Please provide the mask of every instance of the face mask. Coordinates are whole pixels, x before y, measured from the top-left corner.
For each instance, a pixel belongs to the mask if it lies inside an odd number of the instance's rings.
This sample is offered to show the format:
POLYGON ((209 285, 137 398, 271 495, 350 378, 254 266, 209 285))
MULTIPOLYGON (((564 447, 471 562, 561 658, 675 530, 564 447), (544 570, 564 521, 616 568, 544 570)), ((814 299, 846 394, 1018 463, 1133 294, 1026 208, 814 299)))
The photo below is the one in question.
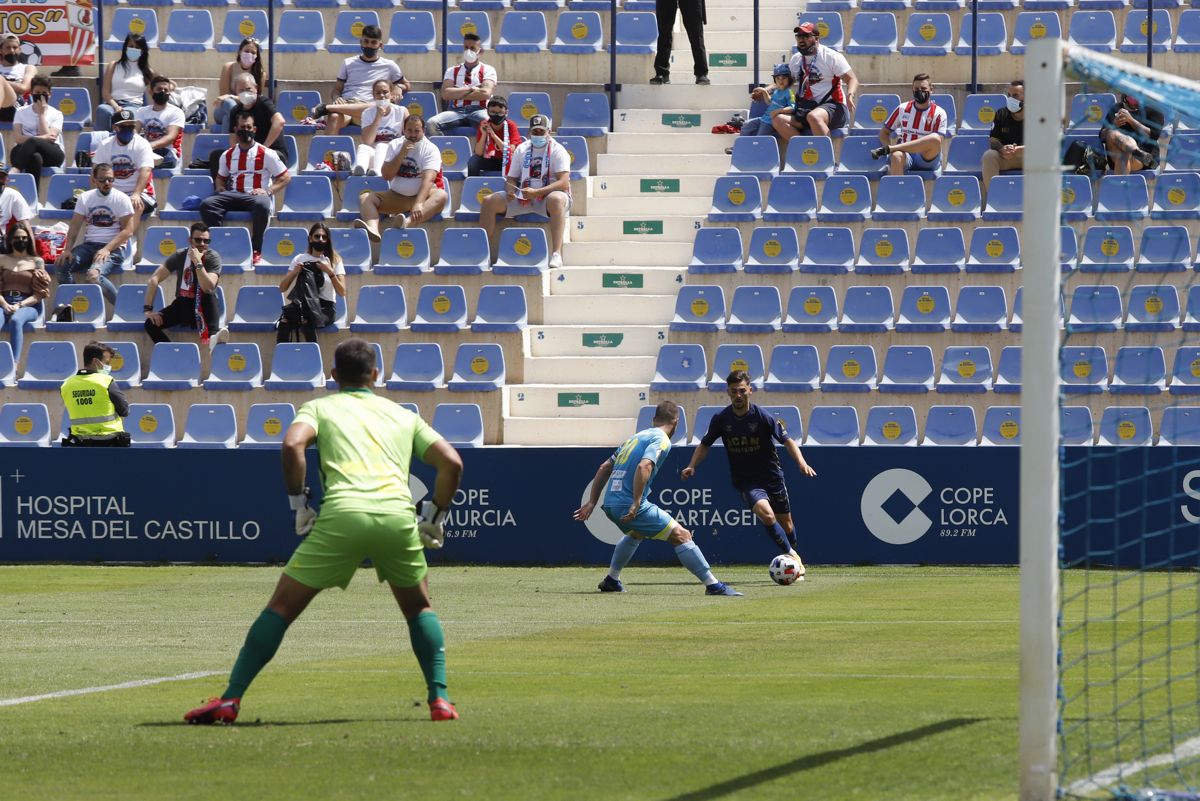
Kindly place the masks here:
POLYGON ((506 115, 498 114, 489 115, 490 122, 494 125, 500 125, 504 123, 507 119, 506 115))
POLYGON ((157 92, 152 95, 152 98, 155 104, 160 105, 164 105, 170 100, 170 94, 166 92, 157 92))
POLYGON ((127 144, 131 142, 135 133, 134 129, 130 127, 122 127, 117 130, 115 135, 118 142, 122 144, 127 144))
POLYGON ((381 98, 376 101, 376 104, 379 110, 384 111, 390 106, 390 102, 389 98, 381 98))
POLYGON ((253 106, 256 101, 258 96, 255 92, 249 91, 244 91, 238 94, 238 101, 245 107, 253 106))
POLYGON ((806 41, 806 43, 798 45, 798 49, 800 53, 806 56, 813 56, 817 51, 817 40, 806 41))
POLYGON ((913 90, 913 99, 918 103, 924 103, 929 101, 930 97, 930 92, 926 90, 913 90))
POLYGON ((237 129, 236 134, 239 141, 244 144, 248 144, 253 141, 254 136, 253 131, 246 129, 237 129))
POLYGON ((379 48, 362 47, 361 51, 364 58, 371 59, 375 58, 379 51, 379 48))
POLYGON ((531 135, 530 140, 533 147, 538 148, 545 147, 548 141, 548 135, 531 135))
POLYGON ((239 61, 244 68, 250 68, 254 63, 256 59, 256 54, 252 52, 244 51, 239 54, 239 61))
POLYGON ((1011 96, 1006 96, 1005 101, 1006 103, 1006 107, 1010 113, 1017 113, 1021 111, 1023 107, 1023 101, 1011 96))
POLYGON ((29 248, 29 240, 26 238, 18 240, 12 240, 11 247, 14 252, 26 252, 29 248))
POLYGON ((466 64, 474 64, 478 59, 478 53, 471 49, 466 49, 464 53, 463 59, 466 64))
POLYGON ((140 60, 142 53, 141 49, 135 48, 126 48, 126 56, 129 61, 136 61, 140 60))
POLYGON ((105 375, 110 375, 112 371, 112 367, 111 364, 101 364, 98 371, 99 372, 105 375))
POLYGON ((18 62, 18 57, 16 53, 5 53, 3 57, 4 62, 9 65, 14 65, 18 62))

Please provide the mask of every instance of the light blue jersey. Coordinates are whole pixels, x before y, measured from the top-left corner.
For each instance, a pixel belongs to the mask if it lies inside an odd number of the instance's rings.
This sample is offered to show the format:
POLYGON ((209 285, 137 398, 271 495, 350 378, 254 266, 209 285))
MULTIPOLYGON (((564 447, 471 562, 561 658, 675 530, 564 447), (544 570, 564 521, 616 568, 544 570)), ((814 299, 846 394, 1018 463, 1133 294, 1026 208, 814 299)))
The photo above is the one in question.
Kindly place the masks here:
POLYGON ((632 494, 636 469, 645 458, 654 464, 650 478, 644 487, 640 501, 644 501, 649 494, 651 485, 666 455, 671 447, 670 439, 661 428, 653 427, 639 432, 625 441, 612 455, 613 469, 607 485, 604 506, 629 508, 635 502, 632 494))

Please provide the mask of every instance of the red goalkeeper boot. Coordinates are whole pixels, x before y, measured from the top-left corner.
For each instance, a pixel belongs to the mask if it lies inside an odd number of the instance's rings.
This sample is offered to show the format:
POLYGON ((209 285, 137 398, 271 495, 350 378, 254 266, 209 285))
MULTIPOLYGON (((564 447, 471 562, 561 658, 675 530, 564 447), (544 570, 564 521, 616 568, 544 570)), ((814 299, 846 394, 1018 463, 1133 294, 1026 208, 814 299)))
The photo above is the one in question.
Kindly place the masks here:
POLYGON ((431 719, 433 721, 457 720, 459 716, 453 704, 445 699, 439 698, 429 703, 431 719))
POLYGON ((190 724, 212 724, 216 723, 231 724, 236 720, 240 709, 240 698, 223 699, 219 698, 212 698, 205 704, 186 713, 183 719, 190 724))

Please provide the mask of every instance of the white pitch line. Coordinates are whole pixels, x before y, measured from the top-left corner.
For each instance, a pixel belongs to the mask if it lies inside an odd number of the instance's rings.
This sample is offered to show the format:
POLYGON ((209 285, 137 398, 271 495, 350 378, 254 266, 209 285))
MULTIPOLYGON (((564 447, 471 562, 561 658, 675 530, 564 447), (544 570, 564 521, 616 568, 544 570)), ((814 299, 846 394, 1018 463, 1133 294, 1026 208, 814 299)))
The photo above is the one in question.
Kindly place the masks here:
POLYGON ((58 691, 37 695, 6 699, 0 699, 0 707, 13 706, 40 701, 89 694, 148 686, 169 682, 182 681, 219 675, 226 671, 200 671, 172 676, 130 681, 117 684, 58 691))
MULTIPOLYGON (((613 624, 649 626, 700 626, 723 627, 775 626, 787 624, 843 626, 858 625, 1015 625, 1020 622, 1016 619, 953 620, 915 619, 842 620, 836 619, 806 620, 802 619, 756 620, 644 621, 634 619, 613 619, 580 621, 576 624, 566 624, 559 620, 536 620, 525 618, 514 620, 484 620, 476 618, 458 620, 442 617, 443 625, 520 626, 575 625, 586 627, 613 624)), ((21 619, 0 619, 0 625, 23 624, 46 625, 143 625, 146 620, 82 619, 21 619)), ((383 619, 304 619, 303 625, 360 625, 394 624, 402 619, 398 617, 383 619)), ((156 622, 175 623, 193 623, 207 625, 245 625, 245 619, 229 620, 204 620, 155 618, 156 622)), ((1143 622, 1154 622, 1147 619, 1143 622)))
POLYGON ((1105 789, 1128 776, 1137 774, 1149 769, 1200 755, 1200 736, 1183 742, 1172 751, 1159 754, 1144 760, 1135 760, 1115 765, 1086 778, 1075 781, 1066 789, 1071 793, 1081 793, 1105 789))

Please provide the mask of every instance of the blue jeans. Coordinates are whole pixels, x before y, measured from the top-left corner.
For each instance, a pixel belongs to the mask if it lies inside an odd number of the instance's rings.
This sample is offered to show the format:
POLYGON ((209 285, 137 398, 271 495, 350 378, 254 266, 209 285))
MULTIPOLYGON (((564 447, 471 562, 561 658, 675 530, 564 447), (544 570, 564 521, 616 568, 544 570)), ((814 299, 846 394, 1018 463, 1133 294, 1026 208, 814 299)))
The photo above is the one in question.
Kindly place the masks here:
POLYGON ((739 135, 744 136, 774 136, 775 134, 771 124, 763 121, 761 117, 758 117, 748 120, 744 123, 739 135))
POLYGON ((216 130, 219 132, 229 132, 229 127, 227 123, 232 123, 232 112, 239 104, 236 98, 228 98, 221 101, 214 111, 214 120, 216 124, 216 130))
POLYGON ((24 328, 26 324, 31 324, 38 318, 38 308, 34 306, 24 306, 10 314, 0 314, 5 319, 0 327, 0 331, 8 331, 15 360, 20 362, 23 346, 24 328))
POLYGON ((112 125, 112 118, 118 109, 128 109, 135 111, 142 107, 143 103, 141 99, 131 100, 117 101, 117 107, 104 103, 97 106, 95 112, 95 124, 93 130, 98 131, 111 131, 112 125))
POLYGON ((56 278, 59 284, 80 283, 90 283, 83 274, 94 268, 99 274, 98 280, 104 296, 109 303, 115 303, 117 293, 116 286, 106 277, 111 273, 121 271, 127 255, 128 243, 111 253, 107 261, 99 264, 93 264, 94 255, 106 244, 97 242, 85 242, 78 245, 73 249, 65 266, 56 269, 56 278))
POLYGON ((172 169, 177 165, 178 161, 174 149, 170 147, 154 149, 153 153, 157 156, 162 157, 162 161, 159 166, 160 169, 172 169))
POLYGON ((486 109, 482 108, 474 109, 452 109, 438 113, 427 120, 428 135, 442 135, 443 131, 461 125, 470 125, 476 128, 487 119, 486 109))

